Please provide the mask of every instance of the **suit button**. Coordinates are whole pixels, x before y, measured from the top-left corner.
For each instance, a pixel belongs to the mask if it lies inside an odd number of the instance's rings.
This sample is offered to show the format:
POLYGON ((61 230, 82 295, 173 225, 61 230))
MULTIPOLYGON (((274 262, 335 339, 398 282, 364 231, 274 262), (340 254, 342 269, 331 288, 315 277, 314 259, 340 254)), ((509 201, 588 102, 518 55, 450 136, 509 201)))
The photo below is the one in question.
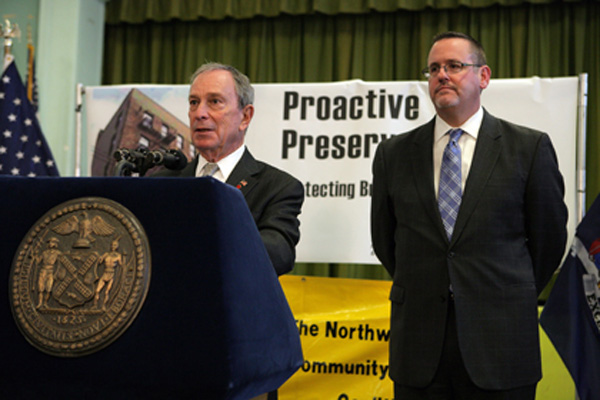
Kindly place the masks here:
POLYGON ((449 252, 447 256, 449 258, 447 259, 452 259, 455 255, 455 253, 453 252, 449 252))

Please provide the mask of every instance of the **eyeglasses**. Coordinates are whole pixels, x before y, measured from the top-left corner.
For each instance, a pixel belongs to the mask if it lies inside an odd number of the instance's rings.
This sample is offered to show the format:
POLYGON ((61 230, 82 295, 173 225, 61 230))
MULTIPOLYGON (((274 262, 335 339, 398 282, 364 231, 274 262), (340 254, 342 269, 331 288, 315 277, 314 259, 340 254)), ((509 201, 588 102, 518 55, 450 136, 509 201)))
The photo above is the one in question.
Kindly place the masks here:
POLYGON ((428 67, 426 67, 421 71, 423 75, 427 78, 433 77, 437 76, 441 69, 443 68, 446 73, 450 75, 456 74, 462 71, 465 67, 469 66, 478 67, 485 65, 486 64, 472 64, 464 63, 456 61, 452 61, 442 66, 438 64, 433 64, 428 67))

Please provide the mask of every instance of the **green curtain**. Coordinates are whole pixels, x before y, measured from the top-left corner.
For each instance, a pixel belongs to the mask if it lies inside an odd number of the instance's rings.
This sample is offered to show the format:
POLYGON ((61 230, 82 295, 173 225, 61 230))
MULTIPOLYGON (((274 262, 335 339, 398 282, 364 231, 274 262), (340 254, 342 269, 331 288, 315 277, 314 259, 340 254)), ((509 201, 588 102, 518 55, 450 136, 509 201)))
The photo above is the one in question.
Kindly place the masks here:
MULTIPOLYGON (((298 15, 321 13, 331 15, 350 13, 366 14, 372 11, 381 12, 392 12, 400 10, 421 11, 427 8, 438 9, 446 9, 462 7, 477 8, 489 7, 494 5, 511 6, 528 3, 539 4, 556 2, 556 0, 114 0, 107 6, 106 21, 111 24, 124 22, 129 23, 140 23, 146 21, 165 22, 174 19, 191 21, 203 18, 217 20, 228 18, 243 19, 261 16, 268 17, 277 17, 283 14, 298 15)), ((569 0, 575 2, 582 0, 569 0)))
MULTIPOLYGON (((205 61, 218 61, 234 65, 257 83, 338 81, 359 78, 367 81, 408 80, 421 79, 420 71, 425 64, 431 39, 438 32, 453 30, 465 32, 479 39, 485 47, 494 78, 543 77, 574 76, 588 72, 586 187, 586 199, 588 207, 600 191, 600 1, 553 2, 549 1, 437 0, 406 1, 402 0, 223 0, 217 1, 113 0, 107 4, 107 17, 103 77, 103 84, 150 83, 187 84, 191 73, 205 61)), ((298 264, 294 273, 309 275, 388 279, 383 269, 370 266, 330 264, 298 264)))

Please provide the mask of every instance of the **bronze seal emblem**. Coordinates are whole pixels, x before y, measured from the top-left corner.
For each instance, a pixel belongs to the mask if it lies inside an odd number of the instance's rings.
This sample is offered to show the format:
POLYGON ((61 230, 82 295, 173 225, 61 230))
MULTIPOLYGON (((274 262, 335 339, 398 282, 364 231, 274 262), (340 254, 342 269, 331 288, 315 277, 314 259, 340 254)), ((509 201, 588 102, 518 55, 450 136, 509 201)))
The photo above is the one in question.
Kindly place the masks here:
POLYGON ((39 219, 23 239, 14 257, 10 278, 10 296, 12 311, 18 327, 29 342, 43 352, 60 357, 76 357, 96 352, 116 340, 130 325, 138 314, 144 302, 149 287, 151 267, 150 250, 144 229, 134 215, 127 209, 115 201, 97 197, 87 197, 69 201, 56 206, 39 219))

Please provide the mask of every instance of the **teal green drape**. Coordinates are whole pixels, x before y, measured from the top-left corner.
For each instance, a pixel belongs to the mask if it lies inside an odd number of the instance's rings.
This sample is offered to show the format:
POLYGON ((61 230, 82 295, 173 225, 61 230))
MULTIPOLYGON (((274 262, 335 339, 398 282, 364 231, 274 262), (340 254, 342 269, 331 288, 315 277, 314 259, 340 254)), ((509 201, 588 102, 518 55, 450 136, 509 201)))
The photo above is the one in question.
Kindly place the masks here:
MULTIPOLYGON (((586 198, 589 206, 600 190, 600 1, 557 1, 427 0, 412 1, 394 0, 286 0, 208 0, 202 1, 180 0, 113 0, 107 4, 107 16, 103 79, 104 84, 141 83, 187 83, 191 74, 199 65, 208 60, 232 64, 247 74, 253 82, 325 82, 359 78, 368 81, 407 80, 421 79, 420 72, 425 63, 431 39, 438 32, 449 30, 463 31, 479 39, 485 47, 494 78, 543 77, 575 76, 581 73, 589 73, 587 121, 586 198)), ((349 277, 386 278, 382 268, 357 266, 312 264, 298 266, 295 273, 349 277)))

